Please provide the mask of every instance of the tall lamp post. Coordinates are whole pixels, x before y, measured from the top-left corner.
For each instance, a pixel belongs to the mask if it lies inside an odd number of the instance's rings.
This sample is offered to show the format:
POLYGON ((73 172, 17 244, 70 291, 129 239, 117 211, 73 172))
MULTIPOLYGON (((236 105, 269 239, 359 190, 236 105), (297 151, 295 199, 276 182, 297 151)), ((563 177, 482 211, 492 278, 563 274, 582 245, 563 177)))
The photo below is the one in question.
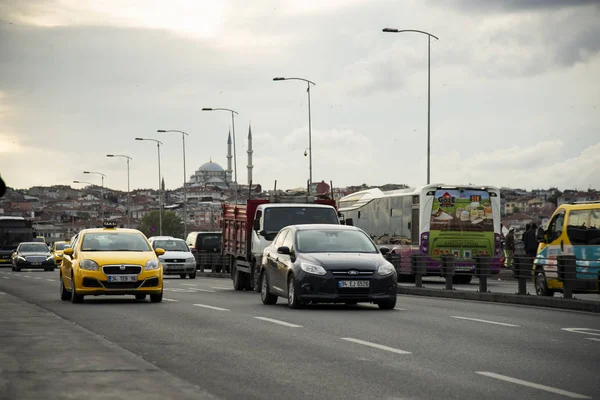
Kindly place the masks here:
POLYGON ((316 85, 315 83, 309 80, 303 78, 293 77, 285 78, 287 77, 275 77, 272 81, 296 80, 300 80, 306 82, 307 84, 308 108, 308 120, 309 128, 308 126, 309 136, 309 149, 308 147, 309 155, 309 194, 310 192, 310 185, 311 187, 313 182, 312 175, 312 139, 311 116, 311 104, 310 89, 310 85, 316 85))
POLYGON ((423 34, 428 36, 428 95, 427 128, 427 184, 430 184, 430 146, 431 142, 430 129, 430 74, 431 66, 430 59, 431 39, 432 37, 439 41, 439 38, 434 35, 424 31, 416 30, 402 30, 391 28, 384 28, 382 32, 390 33, 394 33, 413 32, 423 34))
POLYGON ((158 176, 159 198, 159 236, 162 236, 162 197, 161 174, 161 165, 160 148, 161 142, 155 139, 149 138, 140 138, 138 137, 134 140, 143 141, 152 141, 157 143, 158 157, 158 176))
POLYGON ((187 225, 186 221, 188 217, 187 212, 187 205, 186 182, 187 178, 186 167, 186 160, 185 141, 185 137, 190 135, 184 131, 176 130, 157 130, 157 132, 162 133, 171 132, 180 133, 182 134, 183 150, 183 195, 184 193, 183 209, 184 219, 183 217, 184 231, 184 239, 188 238, 187 237, 187 225))
POLYGON ((105 156, 110 157, 117 157, 126 158, 127 160, 127 201, 128 207, 127 205, 128 211, 128 227, 131 228, 131 206, 130 185, 130 161, 132 158, 126 155, 112 154, 108 154, 105 156))
MULTIPOLYGON (((75 180, 74 179, 73 183, 80 184, 88 184, 94 186, 96 185, 90 182, 75 180)), ((89 219, 90 226, 91 228, 91 215, 89 219)))
POLYGON ((234 159, 234 173, 235 195, 235 199, 236 205, 238 202, 238 198, 237 163, 236 148, 235 131, 235 127, 234 116, 239 113, 231 109, 225 108, 210 108, 206 107, 201 109, 204 111, 226 111, 231 112, 232 124, 233 137, 234 159))
POLYGON ((106 218, 105 217, 104 200, 104 179, 106 176, 106 175, 100 172, 88 171, 83 171, 84 174, 92 174, 101 175, 102 181, 102 186, 101 193, 102 197, 101 201, 101 205, 102 219, 106 218))

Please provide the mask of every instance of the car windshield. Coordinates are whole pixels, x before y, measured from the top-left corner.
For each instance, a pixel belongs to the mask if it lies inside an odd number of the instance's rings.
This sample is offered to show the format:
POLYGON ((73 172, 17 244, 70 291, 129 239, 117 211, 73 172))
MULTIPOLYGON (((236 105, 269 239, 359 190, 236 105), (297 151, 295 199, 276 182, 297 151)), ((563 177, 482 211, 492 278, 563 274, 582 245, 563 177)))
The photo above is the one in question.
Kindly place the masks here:
POLYGON ((339 225, 339 220, 334 209, 325 207, 270 207, 265 210, 264 221, 264 230, 268 232, 278 232, 285 226, 300 224, 332 224, 339 225))
POLYGON ((101 233, 88 233, 84 235, 81 247, 81 251, 133 251, 137 252, 146 251, 152 251, 142 234, 138 233, 110 232, 103 232, 101 233))
POLYGON ((206 235, 202 237, 202 248, 208 248, 219 247, 220 243, 221 235, 206 235))
POLYGON ((303 253, 320 253, 324 252, 331 253, 378 253, 377 249, 367 235, 360 231, 348 230, 334 230, 330 229, 318 230, 300 230, 297 234, 297 251, 303 253))
POLYGON ((34 252, 45 253, 49 251, 47 246, 45 244, 37 243, 32 243, 28 244, 22 244, 19 249, 20 252, 34 252))
POLYGON ((56 243, 55 246, 55 250, 64 250, 65 246, 66 248, 66 243, 56 243))
POLYGON ((185 241, 181 240, 157 240, 152 243, 154 249, 161 248, 167 251, 172 251, 189 252, 189 249, 185 241))

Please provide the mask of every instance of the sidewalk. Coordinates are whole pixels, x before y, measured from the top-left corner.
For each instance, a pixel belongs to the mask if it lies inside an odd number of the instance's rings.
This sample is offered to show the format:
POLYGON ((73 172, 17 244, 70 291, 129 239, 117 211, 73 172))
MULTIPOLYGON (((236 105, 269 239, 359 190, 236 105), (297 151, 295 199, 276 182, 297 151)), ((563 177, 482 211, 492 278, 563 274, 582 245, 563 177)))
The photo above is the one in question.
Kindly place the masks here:
POLYGON ((54 314, 6 293, 0 291, 0 400, 65 399, 79 398, 92 400, 103 399, 216 399, 201 389, 166 373, 147 361, 93 333, 54 314))

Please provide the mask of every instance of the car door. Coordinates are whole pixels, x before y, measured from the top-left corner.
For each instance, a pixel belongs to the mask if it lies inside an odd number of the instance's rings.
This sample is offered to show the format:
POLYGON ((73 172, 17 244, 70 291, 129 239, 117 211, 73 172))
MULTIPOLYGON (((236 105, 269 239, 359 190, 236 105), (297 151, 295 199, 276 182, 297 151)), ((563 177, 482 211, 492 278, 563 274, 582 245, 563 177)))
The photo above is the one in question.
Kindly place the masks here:
POLYGON ((292 259, 291 255, 294 250, 294 241, 295 233, 291 229, 284 239, 282 246, 290 248, 290 254, 279 254, 278 265, 277 263, 279 282, 281 283, 281 287, 285 289, 287 295, 288 285, 287 278, 288 272, 292 267, 292 259))
POLYGON ((68 255, 64 254, 61 269, 64 280, 63 280, 65 287, 72 289, 71 283, 71 279, 73 264, 74 260, 77 255, 77 247, 79 240, 80 235, 76 235, 71 242, 71 246, 74 252, 73 255, 68 255))
POLYGON ((560 209, 555 214, 549 224, 544 239, 546 240, 540 245, 536 259, 536 264, 541 264, 544 268, 545 271, 557 272, 557 268, 556 264, 558 255, 564 254, 564 241, 566 232, 564 228, 565 224, 565 209, 560 209))
POLYGON ((285 239, 288 234, 289 230, 285 229, 280 231, 273 242, 271 246, 268 247, 267 260, 267 264, 269 283, 272 289, 282 294, 286 293, 285 292, 285 283, 281 279, 279 272, 279 259, 281 255, 277 253, 277 248, 283 245, 285 239))

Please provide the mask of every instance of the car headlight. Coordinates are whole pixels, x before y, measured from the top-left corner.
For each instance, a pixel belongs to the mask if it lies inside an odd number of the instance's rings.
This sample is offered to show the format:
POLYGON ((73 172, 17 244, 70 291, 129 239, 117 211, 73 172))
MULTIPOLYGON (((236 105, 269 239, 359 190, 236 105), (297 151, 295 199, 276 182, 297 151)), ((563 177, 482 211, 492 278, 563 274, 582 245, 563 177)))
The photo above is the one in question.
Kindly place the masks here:
POLYGON ((311 274, 320 275, 325 275, 327 272, 322 266, 314 264, 309 263, 301 262, 300 266, 303 271, 311 274))
POLYGON ((18 260, 22 261, 26 261, 26 258, 21 256, 16 257, 18 258, 18 260))
POLYGON ((195 258, 191 257, 193 258, 187 258, 185 262, 188 263, 195 263, 195 258))
POLYGON ((54 260, 54 256, 52 255, 51 255, 47 257, 46 260, 46 261, 50 261, 54 260))
POLYGON ((159 261, 155 259, 153 259, 148 261, 147 261, 145 265, 145 270, 149 271, 150 270, 154 270, 159 269, 160 265, 159 261))
POLYGON ((80 268, 86 270, 94 271, 98 271, 99 270, 99 266, 98 265, 95 261, 85 259, 87 260, 83 260, 80 264, 80 268))
POLYGON ((380 276, 385 276, 393 274, 395 270, 393 266, 392 265, 388 263, 389 264, 386 264, 379 266, 377 271, 380 276))

